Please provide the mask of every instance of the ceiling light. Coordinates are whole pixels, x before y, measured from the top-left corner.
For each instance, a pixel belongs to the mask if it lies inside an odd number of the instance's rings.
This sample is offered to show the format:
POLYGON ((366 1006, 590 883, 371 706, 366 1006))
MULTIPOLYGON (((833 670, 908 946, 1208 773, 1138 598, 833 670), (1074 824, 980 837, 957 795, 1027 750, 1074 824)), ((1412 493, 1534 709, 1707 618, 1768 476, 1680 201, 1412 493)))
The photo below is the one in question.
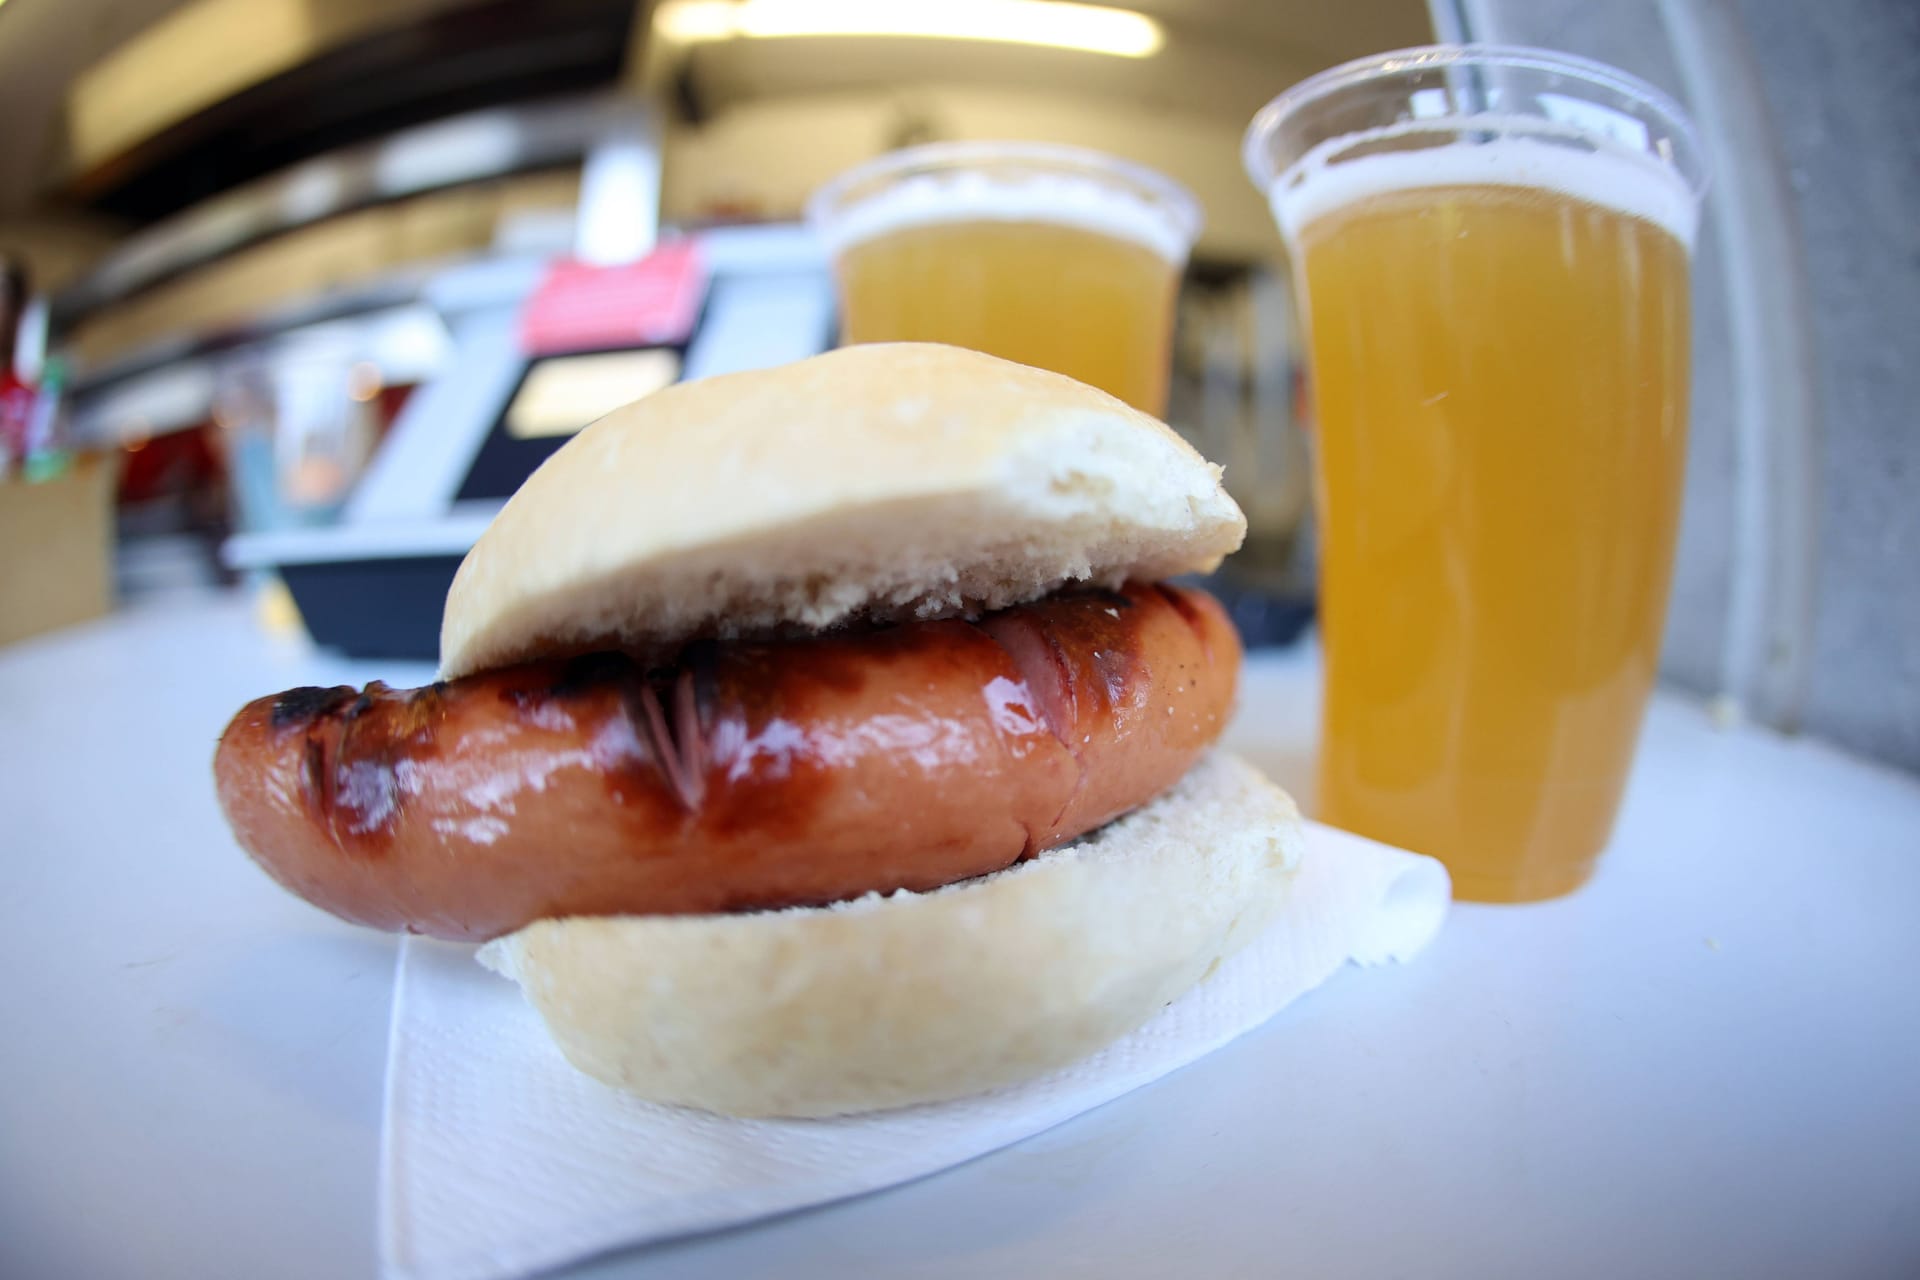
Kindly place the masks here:
POLYGON ((660 35, 683 44, 740 38, 893 36, 977 40, 1054 47, 1129 57, 1148 57, 1165 44, 1161 26, 1148 16, 1119 9, 1053 0, 682 0, 673 0, 657 9, 653 25, 660 35))

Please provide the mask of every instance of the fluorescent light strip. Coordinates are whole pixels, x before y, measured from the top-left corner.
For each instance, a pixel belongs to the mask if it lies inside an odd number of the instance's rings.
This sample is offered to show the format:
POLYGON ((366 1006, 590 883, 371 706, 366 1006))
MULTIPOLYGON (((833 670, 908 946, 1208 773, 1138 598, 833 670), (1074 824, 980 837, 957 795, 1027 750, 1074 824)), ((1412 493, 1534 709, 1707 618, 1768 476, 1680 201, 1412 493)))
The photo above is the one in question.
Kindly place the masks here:
POLYGON ((1055 0, 672 0, 655 11, 654 28, 660 35, 683 44, 736 38, 845 37, 914 37, 977 40, 1043 46, 1138 58, 1154 54, 1165 44, 1161 25, 1145 15, 1117 9, 1055 0))

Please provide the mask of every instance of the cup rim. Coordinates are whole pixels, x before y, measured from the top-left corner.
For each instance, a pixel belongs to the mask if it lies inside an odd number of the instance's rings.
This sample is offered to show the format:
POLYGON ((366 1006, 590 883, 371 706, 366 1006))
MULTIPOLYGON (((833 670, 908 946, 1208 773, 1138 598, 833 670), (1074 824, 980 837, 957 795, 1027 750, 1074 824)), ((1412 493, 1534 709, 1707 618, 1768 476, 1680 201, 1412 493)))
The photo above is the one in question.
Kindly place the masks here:
POLYGON ((805 203, 805 221, 820 234, 840 217, 839 206, 848 192, 868 182, 917 168, 956 169, 988 162, 1028 162, 1057 169, 1078 169, 1094 177, 1117 178, 1142 190, 1168 218, 1170 224, 1190 250, 1205 223, 1200 203, 1184 185, 1151 167, 1097 150, 1068 144, 1030 141, 965 140, 921 144, 891 151, 843 170, 817 188, 805 203))
POLYGON ((1689 115, 1673 97, 1643 79, 1605 63, 1582 56, 1529 46, 1493 43, 1460 43, 1414 46, 1355 59, 1314 74, 1278 94, 1256 113, 1243 136, 1242 160, 1246 173, 1264 195, 1285 171, 1275 169, 1264 145, 1289 116, 1308 104, 1340 90, 1417 71, 1458 66, 1500 67, 1560 74, 1637 99, 1658 114, 1683 141, 1693 172, 1670 164, 1697 201, 1708 188, 1708 175, 1699 135, 1689 115))

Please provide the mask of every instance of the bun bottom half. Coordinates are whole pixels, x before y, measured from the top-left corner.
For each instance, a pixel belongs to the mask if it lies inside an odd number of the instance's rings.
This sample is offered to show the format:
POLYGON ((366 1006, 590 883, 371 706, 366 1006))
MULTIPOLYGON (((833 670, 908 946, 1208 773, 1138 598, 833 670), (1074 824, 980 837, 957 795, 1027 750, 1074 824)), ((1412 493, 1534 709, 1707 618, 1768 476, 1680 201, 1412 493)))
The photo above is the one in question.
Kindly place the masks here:
POLYGON ((949 1099, 1027 1080, 1076 1061, 1142 1025, 1258 934, 1277 914, 1303 847, 1304 833, 1292 799, 1240 759, 1215 750, 1161 797, 1081 840, 999 873, 920 894, 873 895, 827 907, 712 916, 588 917, 539 921, 480 948, 481 963, 518 982, 570 1063, 590 1076, 646 1099, 741 1116, 830 1116, 949 1099))

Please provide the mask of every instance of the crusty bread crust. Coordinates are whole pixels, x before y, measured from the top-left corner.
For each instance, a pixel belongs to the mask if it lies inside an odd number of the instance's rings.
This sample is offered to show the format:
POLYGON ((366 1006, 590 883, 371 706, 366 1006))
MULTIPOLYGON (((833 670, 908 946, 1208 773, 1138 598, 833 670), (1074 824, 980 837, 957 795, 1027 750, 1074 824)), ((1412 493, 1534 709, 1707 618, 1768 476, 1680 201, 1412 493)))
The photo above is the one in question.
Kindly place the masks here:
POLYGON ((928 344, 878 344, 844 349, 786 366, 676 385, 607 415, 567 443, 521 487, 463 562, 447 600, 441 640, 442 675, 451 678, 538 655, 601 644, 668 645, 695 633, 736 634, 787 625, 819 629, 860 615, 888 619, 997 608, 1038 597, 1070 581, 1118 582, 1210 570, 1242 541, 1246 524, 1214 467, 1160 422, 1069 378, 960 349, 928 344))
POLYGON ((1173 791, 1079 842, 995 875, 922 894, 875 895, 826 908, 715 916, 581 918, 538 922, 481 948, 480 961, 519 982, 571 1063, 592 1076, 645 1098, 739 1115, 823 1116, 947 1099, 1022 1081, 1068 1064, 1141 1025, 1260 932, 1278 913, 1305 837, 1292 801, 1245 762, 1218 752, 1205 757, 1173 791))

